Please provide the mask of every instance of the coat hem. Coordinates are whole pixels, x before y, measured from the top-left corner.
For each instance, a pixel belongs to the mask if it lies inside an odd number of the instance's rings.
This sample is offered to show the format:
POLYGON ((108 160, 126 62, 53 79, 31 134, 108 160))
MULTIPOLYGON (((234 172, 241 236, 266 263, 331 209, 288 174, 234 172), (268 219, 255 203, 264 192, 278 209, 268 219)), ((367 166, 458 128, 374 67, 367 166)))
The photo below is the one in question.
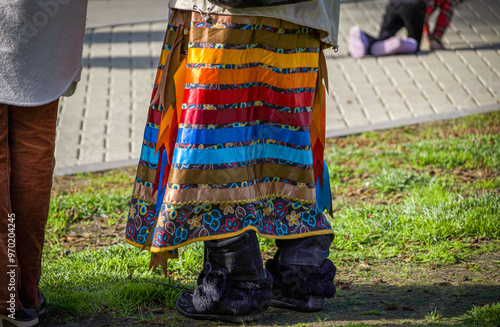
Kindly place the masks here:
POLYGON ((13 106, 26 107, 35 107, 44 105, 52 102, 55 101, 65 94, 64 93, 71 87, 71 86, 73 82, 77 82, 81 79, 77 77, 81 74, 82 68, 83 67, 80 67, 71 78, 69 82, 63 90, 57 93, 57 95, 50 98, 46 100, 42 100, 41 102, 25 102, 23 103, 11 101, 3 99, 0 98, 0 103, 13 106))

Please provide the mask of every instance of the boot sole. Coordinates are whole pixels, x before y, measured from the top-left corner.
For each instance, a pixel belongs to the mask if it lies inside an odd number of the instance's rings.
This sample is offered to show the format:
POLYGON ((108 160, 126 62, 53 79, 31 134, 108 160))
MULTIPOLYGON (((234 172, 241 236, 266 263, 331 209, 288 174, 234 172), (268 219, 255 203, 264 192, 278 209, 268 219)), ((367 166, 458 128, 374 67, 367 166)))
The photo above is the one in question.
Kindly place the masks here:
POLYGON ((180 314, 192 319, 201 320, 209 320, 226 322, 236 324, 241 324, 254 322, 258 320, 258 316, 256 315, 229 316, 228 315, 206 314, 195 314, 189 313, 185 311, 176 303, 176 308, 180 314))
POLYGON ((282 301, 273 299, 271 299, 270 304, 271 307, 279 308, 293 311, 306 312, 317 312, 323 310, 324 304, 324 300, 322 297, 310 296, 309 300, 297 305, 282 301))

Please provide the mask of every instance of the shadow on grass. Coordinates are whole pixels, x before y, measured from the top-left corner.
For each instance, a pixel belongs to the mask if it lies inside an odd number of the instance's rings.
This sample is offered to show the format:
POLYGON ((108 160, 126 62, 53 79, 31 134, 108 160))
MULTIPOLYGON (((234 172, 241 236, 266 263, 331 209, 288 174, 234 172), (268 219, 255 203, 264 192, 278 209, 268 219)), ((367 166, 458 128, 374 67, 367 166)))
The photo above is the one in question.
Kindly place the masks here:
POLYGON ((447 321, 451 324, 457 323, 457 318, 476 306, 497 303, 500 298, 500 286, 469 283, 454 286, 448 283, 444 283, 432 285, 416 283, 402 286, 398 286, 383 284, 369 284, 351 285, 348 290, 340 290, 333 300, 328 300, 323 311, 316 313, 295 313, 285 310, 271 309, 264 313, 259 321, 259 325, 267 326, 303 324, 323 322, 327 325, 347 325, 351 323, 369 323, 369 325, 384 326, 393 325, 398 322, 402 322, 441 321, 445 326, 447 321))
MULTIPOLYGON (((455 325, 459 322, 459 317, 476 306, 482 306, 495 303, 500 299, 500 285, 488 285, 466 282, 456 285, 443 282, 431 285, 424 283, 413 283, 400 286, 385 284, 361 284, 345 285, 338 292, 334 299, 327 300, 323 311, 315 313, 303 313, 271 308, 262 314, 258 322, 250 325, 255 326, 307 326, 311 324, 318 326, 392 326, 402 324, 431 323, 438 323, 442 326, 455 325)), ((94 314, 80 314, 69 312, 61 308, 49 306, 50 310, 42 317, 40 326, 103 326, 107 325, 124 326, 153 326, 159 324, 170 326, 190 326, 201 324, 181 316, 172 308, 159 308, 142 311, 130 316, 118 315, 112 311, 94 314)), ((225 326, 224 324, 207 322, 201 325, 210 325, 225 326)))

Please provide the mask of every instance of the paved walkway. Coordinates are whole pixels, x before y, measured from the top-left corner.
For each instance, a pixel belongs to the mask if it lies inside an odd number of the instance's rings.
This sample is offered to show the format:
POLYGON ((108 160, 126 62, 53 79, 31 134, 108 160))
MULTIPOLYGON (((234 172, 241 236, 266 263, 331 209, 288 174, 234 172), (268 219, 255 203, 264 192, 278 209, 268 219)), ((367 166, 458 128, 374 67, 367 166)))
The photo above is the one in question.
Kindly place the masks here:
MULTIPOLYGON (((357 24, 376 35, 386 0, 344 1, 341 6, 340 49, 337 54, 330 50, 327 54, 330 88, 327 100, 327 136, 332 137, 429 121, 452 118, 500 109, 500 2, 496 0, 465 1, 457 10, 444 40, 449 51, 430 52, 425 49, 417 55, 354 59, 347 55, 348 30, 352 25, 357 24)), ((84 52, 84 68, 78 90, 74 96, 61 101, 57 133, 56 174, 66 174, 81 171, 91 171, 135 165, 140 154, 140 146, 154 75, 166 25, 167 0, 110 0, 106 1, 90 0, 84 52)))

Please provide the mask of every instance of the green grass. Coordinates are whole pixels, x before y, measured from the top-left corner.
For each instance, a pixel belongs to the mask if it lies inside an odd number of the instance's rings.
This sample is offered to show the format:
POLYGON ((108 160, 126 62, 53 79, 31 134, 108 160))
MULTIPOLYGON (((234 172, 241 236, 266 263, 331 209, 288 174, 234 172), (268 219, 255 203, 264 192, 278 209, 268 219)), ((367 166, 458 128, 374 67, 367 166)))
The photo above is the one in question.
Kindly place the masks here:
MULTIPOLYGON (((146 252, 138 253, 126 245, 120 244, 100 250, 84 250, 69 256, 62 257, 55 261, 45 261, 42 279, 42 288, 45 294, 53 303, 75 313, 88 312, 106 312, 108 308, 112 308, 115 314, 129 315, 141 308, 152 308, 166 305, 170 307, 174 306, 179 290, 162 284, 154 284, 141 282, 145 280, 150 282, 165 283, 165 279, 158 271, 151 273, 147 271, 150 255, 146 252)), ((189 286, 189 282, 185 282, 184 286, 189 286)), ((178 282, 173 284, 181 286, 178 282)))
POLYGON ((47 224, 51 231, 46 235, 60 237, 67 227, 82 220, 88 219, 92 220, 96 217, 107 218, 111 225, 123 218, 123 214, 128 208, 130 197, 130 189, 133 181, 132 176, 132 169, 125 169, 93 174, 89 173, 81 173, 74 176, 63 176, 55 180, 53 188, 51 202, 47 224))
POLYGON ((434 310, 427 313, 425 317, 427 321, 435 322, 440 320, 443 318, 442 313, 441 315, 436 307, 434 310))
POLYGON ((59 233, 68 225, 89 217, 100 217, 114 219, 121 215, 123 211, 127 209, 130 197, 129 195, 123 195, 112 191, 104 193, 77 193, 52 197, 48 220, 48 224, 52 227, 54 233, 59 233))
POLYGON ((337 236, 334 242, 336 251, 332 251, 331 257, 337 259, 349 258, 350 260, 381 259, 396 255, 405 248, 409 248, 411 252, 417 252, 416 261, 447 263, 453 263, 464 259, 467 253, 471 252, 470 247, 462 242, 450 241, 449 238, 464 239, 481 236, 485 238, 494 239, 500 238, 500 197, 491 195, 464 198, 456 197, 449 194, 443 194, 441 189, 434 189, 430 188, 427 192, 423 190, 407 197, 402 204, 393 206, 378 206, 370 205, 350 206, 335 215, 334 228, 337 236), (464 251, 458 253, 449 251, 461 247, 464 251), (412 244, 419 241, 418 245, 412 244), (359 244, 363 246, 362 250, 359 244))
POLYGON ((463 168, 487 168, 500 169, 500 135, 468 135, 464 137, 435 140, 422 140, 418 142, 406 144, 410 153, 408 160, 415 163, 421 167, 432 166, 440 168, 454 168, 458 167, 463 168))
POLYGON ((390 169, 388 170, 384 168, 379 174, 374 177, 368 182, 367 186, 371 186, 373 188, 382 192, 387 193, 398 191, 405 191, 409 190, 418 186, 426 186, 430 183, 432 179, 428 176, 410 171, 401 170, 395 169, 390 169))
POLYGON ((500 302, 490 305, 485 305, 481 307, 475 307, 470 310, 459 318, 460 322, 465 326, 470 327, 495 327, 500 326, 500 302))
POLYGON ((150 253, 146 251, 140 252, 126 244, 121 244, 110 246, 100 250, 85 250, 44 262, 41 287, 44 293, 50 301, 58 306, 75 313, 90 312, 110 312, 114 314, 126 316, 133 314, 142 309, 161 307, 174 308, 177 297, 182 289, 195 289, 195 274, 200 271, 202 260, 202 243, 185 246, 181 251, 181 258, 177 260, 169 260, 168 265, 169 272, 173 277, 167 280, 159 268, 154 272, 148 271, 150 257, 150 253))
POLYGON ((488 179, 477 183, 476 186, 479 189, 498 190, 500 189, 500 179, 488 179))
MULTIPOLYGON (((401 253, 406 260, 398 264, 421 263, 454 264, 479 254, 500 251, 500 132, 500 112, 451 121, 380 132, 372 132, 329 141, 325 155, 329 167, 335 210, 332 223, 336 236, 329 256, 341 270, 343 265, 365 260, 371 263, 397 259, 401 253), (481 237, 478 247, 470 247, 470 239, 481 237)), ((182 288, 194 288, 196 275, 202 267, 203 255, 203 243, 191 244, 181 249, 180 258, 168 262, 169 280, 162 276, 159 269, 153 273, 148 271, 150 254, 129 246, 122 241, 115 245, 69 252, 59 239, 78 226, 91 226, 99 221, 110 227, 125 224, 134 173, 132 168, 96 174, 84 174, 56 179, 54 187, 46 235, 47 242, 43 256, 42 289, 52 305, 74 313, 95 312, 126 316, 136 314, 158 307, 174 308, 177 295, 182 288)), ((475 321, 490 321, 498 326, 500 303, 489 307, 474 308, 460 319, 467 326, 475 326, 475 321)), ((260 239, 261 250, 274 252, 274 240, 260 239)), ((369 316, 386 315, 384 311, 373 310, 360 313, 369 316)), ((434 315, 430 312, 427 321, 436 322, 434 315)))
MULTIPOLYGON (((459 240, 481 237, 490 240, 498 240, 500 236, 500 178, 498 172, 500 168, 500 136, 498 132, 500 113, 471 117, 446 123, 446 129, 435 127, 436 123, 420 127, 405 127, 396 131, 372 132, 332 141, 326 152, 336 207, 333 226, 337 236, 334 242, 336 252, 332 251, 331 258, 338 261, 379 260, 395 257, 405 249, 412 261, 444 263, 456 263, 481 250, 474 249, 459 240), (483 175, 489 171, 497 172, 488 178, 463 178, 464 174, 483 175)), ((487 244, 482 249, 489 249, 487 244)))

